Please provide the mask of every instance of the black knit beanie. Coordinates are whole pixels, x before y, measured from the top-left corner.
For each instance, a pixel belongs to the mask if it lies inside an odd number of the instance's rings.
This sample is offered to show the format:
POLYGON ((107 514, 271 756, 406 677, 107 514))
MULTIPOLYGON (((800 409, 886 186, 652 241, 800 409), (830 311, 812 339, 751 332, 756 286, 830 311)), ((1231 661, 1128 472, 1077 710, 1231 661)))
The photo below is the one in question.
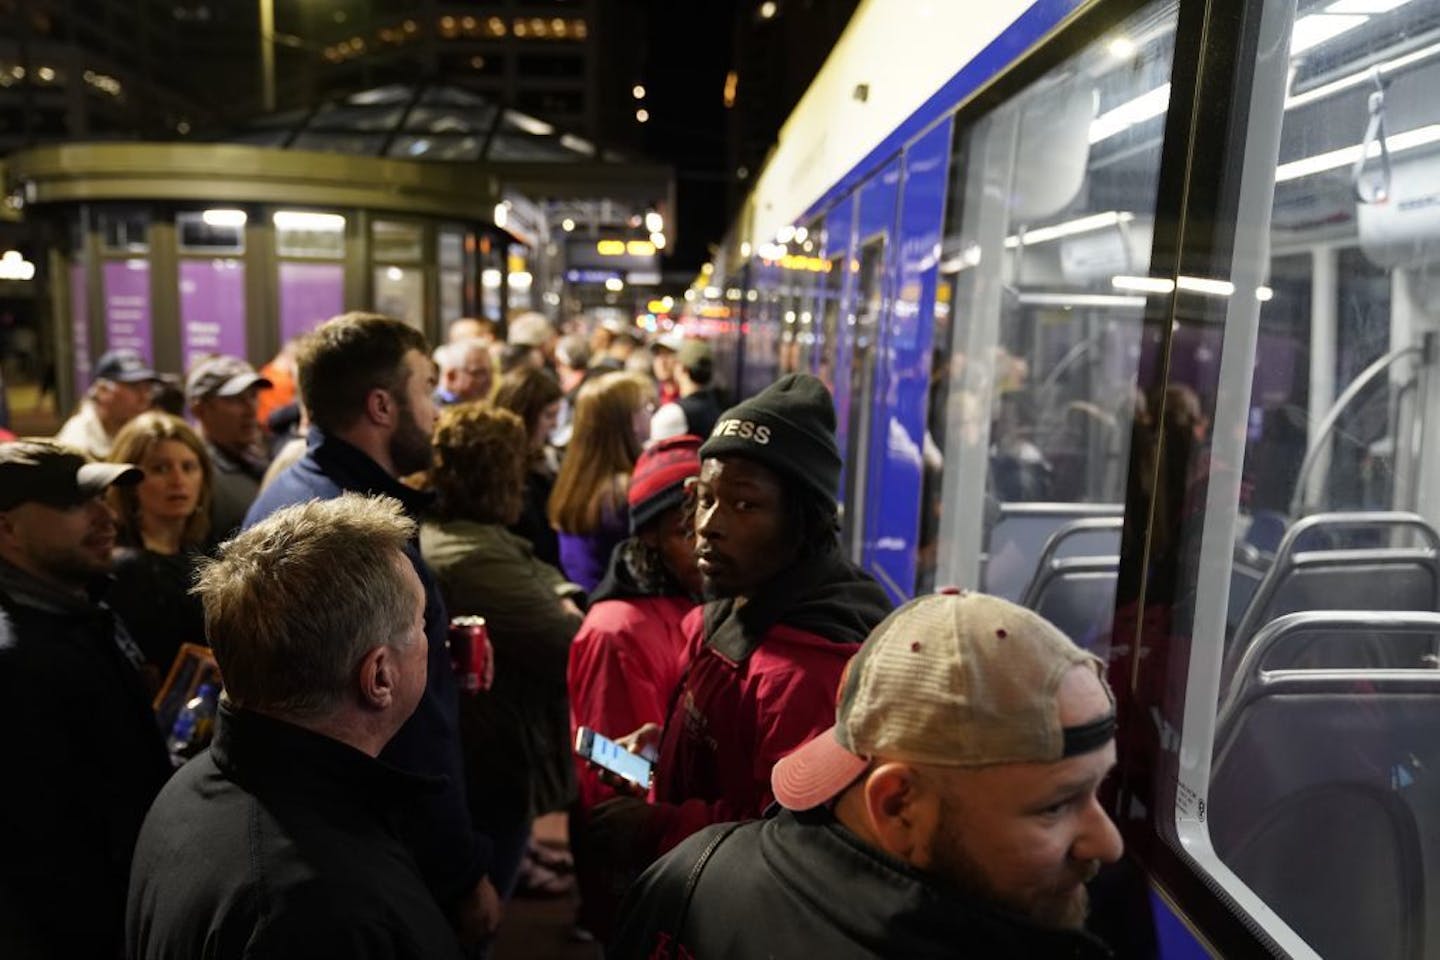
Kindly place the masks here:
POLYGON ((722 414, 710 436, 699 450, 701 459, 733 455, 756 461, 782 474, 801 480, 833 505, 837 504, 842 462, 835 438, 836 418, 831 394, 820 380, 808 374, 788 374, 755 396, 734 406, 722 414))

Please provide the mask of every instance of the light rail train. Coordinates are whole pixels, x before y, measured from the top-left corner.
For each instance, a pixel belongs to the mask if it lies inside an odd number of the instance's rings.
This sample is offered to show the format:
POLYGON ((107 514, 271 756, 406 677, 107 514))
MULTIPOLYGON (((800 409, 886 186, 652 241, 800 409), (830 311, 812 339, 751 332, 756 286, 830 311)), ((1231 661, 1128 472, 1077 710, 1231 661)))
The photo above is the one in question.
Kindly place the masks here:
POLYGON ((896 599, 950 584, 1002 594, 1037 609, 1108 660, 1123 727, 1110 804, 1139 874, 1143 909, 1122 908, 1118 947, 1163 956, 1440 957, 1440 289, 1440 0, 987 0, 983 2, 866 2, 786 126, 722 247, 687 295, 686 325, 713 338, 721 376, 743 397, 789 371, 812 371, 833 388, 844 457, 844 544, 896 599))

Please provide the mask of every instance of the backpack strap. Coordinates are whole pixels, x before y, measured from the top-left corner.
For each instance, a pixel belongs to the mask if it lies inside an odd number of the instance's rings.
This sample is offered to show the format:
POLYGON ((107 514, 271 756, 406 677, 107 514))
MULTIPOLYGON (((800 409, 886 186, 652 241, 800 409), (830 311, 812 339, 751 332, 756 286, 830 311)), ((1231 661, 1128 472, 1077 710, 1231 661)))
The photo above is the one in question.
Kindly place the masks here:
POLYGON ((745 824, 741 823, 732 823, 727 825, 712 838, 701 853, 692 867, 686 882, 679 911, 674 924, 670 941, 674 957, 678 958, 679 952, 680 937, 683 932, 690 905, 701 875, 718 847, 736 830, 745 824))

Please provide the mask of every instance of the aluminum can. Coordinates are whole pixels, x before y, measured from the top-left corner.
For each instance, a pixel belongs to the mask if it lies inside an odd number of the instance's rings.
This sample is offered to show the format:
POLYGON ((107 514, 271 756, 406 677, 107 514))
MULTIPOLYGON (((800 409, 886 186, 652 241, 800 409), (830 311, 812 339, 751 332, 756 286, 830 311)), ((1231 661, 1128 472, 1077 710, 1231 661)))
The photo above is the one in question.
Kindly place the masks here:
POLYGON ((493 680, 493 654, 485 618, 478 616, 459 616, 451 619, 448 631, 448 644, 452 664, 460 690, 466 693, 473 694, 489 689, 493 680))

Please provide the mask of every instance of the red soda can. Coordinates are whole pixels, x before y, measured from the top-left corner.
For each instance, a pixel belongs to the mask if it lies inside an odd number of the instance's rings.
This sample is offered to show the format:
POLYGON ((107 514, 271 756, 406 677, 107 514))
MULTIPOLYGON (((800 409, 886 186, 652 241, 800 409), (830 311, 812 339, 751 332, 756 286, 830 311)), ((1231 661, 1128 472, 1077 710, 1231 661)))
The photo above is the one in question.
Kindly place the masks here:
POLYGON ((479 616, 459 616, 451 619, 448 634, 448 644, 452 663, 460 689, 466 693, 473 694, 490 689, 493 679, 493 652, 485 619, 479 616))

